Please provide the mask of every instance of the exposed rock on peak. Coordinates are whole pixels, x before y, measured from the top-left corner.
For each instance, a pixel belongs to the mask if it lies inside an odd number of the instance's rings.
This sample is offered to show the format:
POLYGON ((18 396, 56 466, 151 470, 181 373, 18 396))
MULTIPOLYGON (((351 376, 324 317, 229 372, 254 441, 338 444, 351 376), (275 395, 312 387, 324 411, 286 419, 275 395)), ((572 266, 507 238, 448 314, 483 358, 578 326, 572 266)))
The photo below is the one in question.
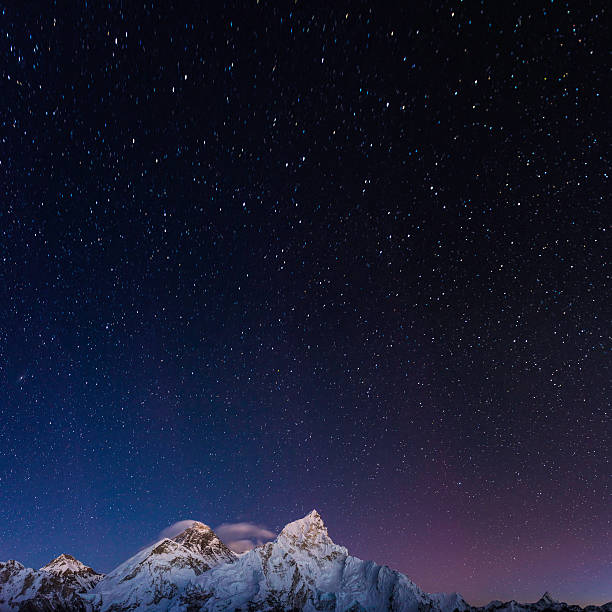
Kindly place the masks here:
POLYGON ((170 539, 166 538, 158 542, 151 548, 150 552, 150 556, 157 555, 162 555, 171 554, 175 552, 180 548, 177 543, 170 539))
POLYGON ((143 609, 166 609, 171 601, 191 591, 190 585, 199 576, 218 564, 229 564, 235 561, 236 555, 220 541, 211 528, 202 523, 195 522, 173 539, 165 538, 141 551, 115 569, 96 586, 87 597, 96 611, 116 610, 131 610, 139 606, 143 609))
POLYGON ((84 593, 90 590, 103 578, 103 574, 100 574, 84 564, 72 556, 67 554, 62 554, 40 569, 40 574, 46 574, 47 578, 43 581, 47 590, 53 590, 61 592, 66 596, 71 591, 75 593, 84 593))
POLYGON ((25 568, 25 566, 19 562, 15 560, 9 560, 5 562, 0 562, 0 571, 7 570, 5 571, 13 570, 17 570, 17 571, 25 568))
POLYGON ((43 571, 59 575, 70 574, 77 574, 85 576, 102 576, 69 554, 62 554, 41 568, 41 571, 43 571))
POLYGON ((288 524, 285 528, 289 527, 291 525, 307 525, 313 528, 324 529, 326 530, 323 520, 321 516, 315 508, 302 518, 292 522, 288 524))
POLYGON ((281 546, 305 550, 319 550, 336 546, 329 537, 327 529, 321 517, 315 509, 303 518, 290 523, 285 526, 277 538, 276 543, 281 546))
POLYGON ((184 531, 187 531, 191 529, 206 531, 211 531, 212 533, 212 529, 207 525, 201 522, 197 521, 193 521, 192 525, 184 531))
POLYGON ((174 542, 178 543, 193 552, 201 556, 209 568, 220 563, 232 563, 237 557, 216 535, 210 527, 202 523, 194 522, 191 526, 174 538, 174 542))
POLYGON ((202 557, 174 540, 166 538, 140 551, 120 565, 101 580, 86 597, 95 610, 132 610, 139 607, 144 610, 156 609, 162 600, 167 605, 169 601, 189 585, 191 581, 209 568, 202 557))
POLYGON ((51 561, 48 565, 52 563, 58 562, 62 562, 81 563, 81 562, 76 559, 76 558, 69 554, 62 553, 57 557, 51 561))
POLYGON ((304 517, 285 526, 277 538, 238 557, 221 542, 212 529, 203 523, 195 522, 173 539, 165 538, 140 551, 104 577, 69 555, 61 555, 39 570, 30 569, 15 561, 0 563, 0 612, 101 612, 172 611, 229 612, 233 610, 312 612, 318 611, 353 612, 377 611, 396 612, 612 612, 612 604, 582 608, 555 601, 547 591, 537 603, 526 603, 494 601, 482 608, 470 607, 458 593, 426 593, 398 571, 350 556, 346 548, 334 544, 320 515, 314 510, 304 517))
POLYGON ((285 526, 276 540, 247 552, 231 565, 219 565, 197 579, 197 584, 207 598, 204 610, 246 609, 263 610, 362 610, 357 605, 375 605, 370 609, 382 609, 380 602, 388 602, 395 589, 398 603, 392 610, 400 610, 407 601, 403 589, 419 589, 404 577, 398 582, 400 574, 370 562, 364 562, 349 556, 346 549, 333 543, 319 514, 313 511, 304 517, 285 526))
POLYGON ((81 596, 92 589, 104 577, 71 556, 64 553, 39 570, 30 569, 15 561, 0 564, 0 610, 39 611, 85 611, 86 607, 81 596))

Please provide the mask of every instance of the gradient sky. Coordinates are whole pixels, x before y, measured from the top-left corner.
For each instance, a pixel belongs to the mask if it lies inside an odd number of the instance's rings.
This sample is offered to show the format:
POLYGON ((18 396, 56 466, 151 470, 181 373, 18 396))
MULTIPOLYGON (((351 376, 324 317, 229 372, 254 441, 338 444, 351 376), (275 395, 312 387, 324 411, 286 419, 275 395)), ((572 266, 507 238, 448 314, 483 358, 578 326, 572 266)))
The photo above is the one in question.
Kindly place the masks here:
POLYGON ((570 603, 601 603, 612 599, 610 424, 605 254, 609 184, 609 98, 603 94, 608 44, 606 3, 554 2, 409 2, 401 10, 355 2, 323 8, 307 3, 238 2, 212 10, 172 7, 172 2, 122 3, 74 2, 70 7, 17 2, 0 5, 0 553, 37 568, 64 551, 106 572, 179 520, 196 519, 211 524, 252 522, 274 531, 316 507, 334 539, 359 557, 391 565, 429 591, 459 591, 473 604, 496 598, 536 601, 545 590, 570 603))

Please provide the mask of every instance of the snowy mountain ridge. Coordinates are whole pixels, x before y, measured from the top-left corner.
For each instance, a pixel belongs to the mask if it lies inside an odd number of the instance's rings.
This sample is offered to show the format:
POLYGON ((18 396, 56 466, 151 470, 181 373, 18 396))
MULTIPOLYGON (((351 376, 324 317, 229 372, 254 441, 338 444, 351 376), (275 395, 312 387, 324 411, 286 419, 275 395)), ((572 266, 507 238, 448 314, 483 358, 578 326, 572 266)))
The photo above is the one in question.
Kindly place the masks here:
MULTIPOLYGON (((174 538, 164 538, 140 551, 104 577, 69 555, 61 555, 39 570, 30 569, 15 561, 0 563, 0 611, 37 612, 120 612, 149 610, 163 612, 279 611, 408 612, 581 612, 582 608, 557 602, 547 592, 538 602, 531 604, 494 601, 481 608, 470 607, 458 593, 426 593, 404 575, 387 567, 351 556, 346 549, 332 541, 318 512, 314 510, 303 518, 288 524, 274 540, 240 555, 231 551, 206 524, 195 522, 174 538)), ((612 612, 612 602, 599 607, 589 605, 584 612, 612 612)))
POLYGON ((0 611, 17 610, 21 612, 54 611, 83 611, 88 610, 86 603, 81 599, 83 595, 94 588, 103 576, 69 555, 61 555, 39 570, 30 569, 13 560, 4 563, 0 562, 0 611))

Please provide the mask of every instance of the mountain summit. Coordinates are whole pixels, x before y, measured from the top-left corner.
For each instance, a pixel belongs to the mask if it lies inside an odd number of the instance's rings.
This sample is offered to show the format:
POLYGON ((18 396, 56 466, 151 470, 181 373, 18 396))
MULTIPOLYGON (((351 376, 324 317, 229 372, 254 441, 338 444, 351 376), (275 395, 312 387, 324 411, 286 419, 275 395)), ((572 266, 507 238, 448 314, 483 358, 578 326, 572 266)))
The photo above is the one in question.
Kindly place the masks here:
POLYGON ((303 518, 290 523, 283 528, 276 541, 278 545, 293 549, 316 551, 321 551, 335 545, 328 535, 327 529, 320 515, 316 510, 313 510, 303 518))
POLYGON ((41 568, 41 570, 50 571, 54 571, 59 573, 72 572, 78 572, 88 567, 69 554, 62 554, 41 568))
POLYGON ((209 526, 196 521, 172 539, 164 538, 140 551, 104 577, 69 555, 61 555, 39 570, 28 569, 16 561, 0 562, 0 612, 131 612, 138 611, 171 612, 332 611, 341 612, 612 612, 612 603, 583 609, 555 601, 547 591, 537 603, 527 604, 495 601, 482 608, 471 608, 458 593, 426 593, 402 574, 387 567, 351 556, 345 548, 333 542, 319 513, 315 509, 302 518, 286 525, 276 539, 237 556, 220 540, 209 526))
POLYGON ((0 563, 0 611, 13 610, 33 612, 62 611, 70 611, 85 612, 86 608, 82 596, 89 591, 104 577, 72 556, 63 554, 38 570, 27 568, 15 561, 0 563))
POLYGON ((216 535, 211 528, 203 523, 196 521, 188 528, 173 538, 174 541, 202 557, 208 565, 207 569, 220 563, 229 562, 233 562, 237 557, 216 535))
POLYGON ((41 568, 39 572, 45 572, 52 575, 55 579, 56 584, 61 584, 64 591, 68 588, 78 593, 85 593, 94 587, 104 576, 95 571, 70 555, 66 554, 62 554, 41 568))
POLYGON ((545 604, 546 605, 554 604, 558 603, 551 595, 548 591, 546 591, 537 603, 545 604))
POLYGON ((192 525, 172 539, 165 538, 142 550, 119 566, 100 581, 87 597, 95 611, 111 611, 132 610, 139 607, 148 610, 166 610, 169 603, 182 596, 198 576, 220 564, 228 565, 234 562, 237 557, 226 545, 221 542, 211 528, 202 523, 194 522, 192 525))

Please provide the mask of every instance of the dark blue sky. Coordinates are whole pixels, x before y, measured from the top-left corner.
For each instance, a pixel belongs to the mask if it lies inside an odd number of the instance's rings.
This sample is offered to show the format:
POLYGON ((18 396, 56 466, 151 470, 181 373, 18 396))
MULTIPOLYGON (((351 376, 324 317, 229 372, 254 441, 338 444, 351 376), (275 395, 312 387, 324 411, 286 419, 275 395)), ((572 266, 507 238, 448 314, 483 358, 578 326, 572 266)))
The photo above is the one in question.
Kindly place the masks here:
POLYGON ((459 591, 474 604, 494 598, 536 600, 545 589, 570 602, 587 603, 611 600, 609 420, 607 357, 606 196, 609 192, 607 98, 604 94, 607 10, 603 3, 541 2, 422 2, 397 10, 359 2, 333 8, 259 2, 230 3, 211 12, 161 3, 132 6, 6 6, 1 10, 0 45, 0 559, 15 558, 37 568, 64 551, 106 572, 175 521, 194 518, 210 524, 249 520, 275 529, 317 507, 335 540, 356 554, 398 568, 427 590, 459 591))

